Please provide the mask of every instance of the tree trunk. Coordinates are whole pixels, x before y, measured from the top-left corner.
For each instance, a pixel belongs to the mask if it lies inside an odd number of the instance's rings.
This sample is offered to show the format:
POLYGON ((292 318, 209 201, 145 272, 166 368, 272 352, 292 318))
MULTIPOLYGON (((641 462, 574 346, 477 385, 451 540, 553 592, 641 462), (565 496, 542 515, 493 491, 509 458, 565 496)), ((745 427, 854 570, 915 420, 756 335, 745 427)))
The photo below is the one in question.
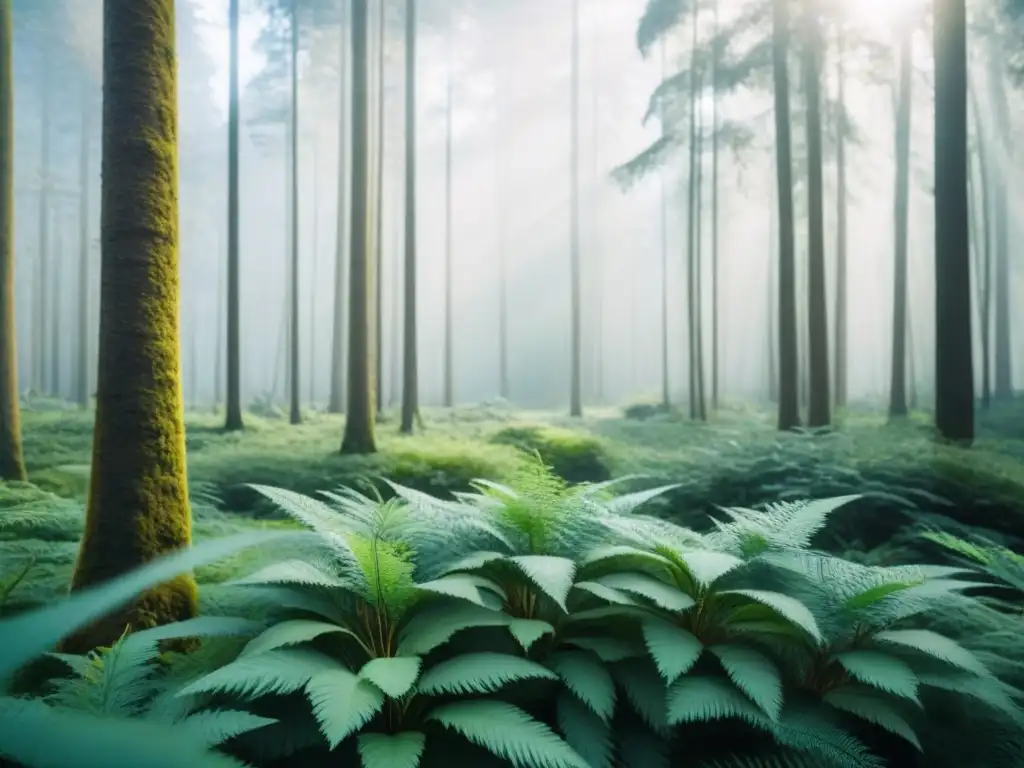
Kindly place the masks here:
POLYGON ((51 212, 52 219, 49 225, 53 230, 52 258, 53 274, 50 284, 52 303, 48 325, 50 333, 50 384, 49 391, 52 396, 59 399, 62 397, 62 350, 61 346, 63 313, 63 279, 63 247, 64 235, 59 208, 51 212))
POLYGON ((969 92, 970 108, 974 115, 981 196, 979 217, 970 221, 981 225, 973 228, 983 243, 982 248, 976 249, 979 266, 977 273, 979 327, 981 348, 982 388, 982 404, 985 409, 990 407, 992 395, 992 381, 991 336, 992 314, 991 310, 993 249, 991 190, 989 175, 989 145, 976 94, 976 89, 971 88, 969 92))
POLYGON ((580 60, 579 0, 572 0, 572 25, 570 55, 571 59, 570 100, 570 278, 571 343, 570 358, 570 404, 569 413, 571 417, 581 417, 583 413, 582 399, 582 295, 580 253, 579 188, 579 96, 580 60))
MULTIPOLYGON (((716 46, 712 52, 711 74, 712 112, 711 153, 712 157, 711 202, 711 245, 712 293, 711 297, 712 315, 711 408, 716 411, 719 407, 720 371, 719 357, 720 353, 719 316, 719 148, 718 60, 719 52, 716 46)), ((719 27, 719 1, 715 0, 713 8, 713 38, 717 39, 719 27)))
POLYGON ((699 419, 699 363, 697 355, 697 341, 699 330, 699 319, 697 309, 698 281, 698 256, 697 228, 699 184, 697 179, 698 149, 697 131, 698 85, 697 72, 699 8, 694 6, 693 13, 691 43, 689 113, 689 165, 687 214, 687 249, 688 371, 689 385, 688 389, 689 413, 691 419, 699 419))
POLYGON ((698 83, 696 108, 697 116, 697 131, 695 136, 696 156, 695 183, 695 196, 693 201, 694 275, 693 300, 694 324, 694 358, 696 390, 696 418, 701 421, 707 421, 707 409, 704 343, 703 278, 703 229, 702 225, 703 201, 704 134, 703 95, 703 75, 698 75, 698 83))
POLYGON ((226 284, 226 264, 225 255, 222 245, 221 232, 216 231, 216 247, 215 251, 217 258, 218 272, 216 318, 216 329, 214 374, 213 413, 216 414, 222 401, 224 384, 223 380, 224 356, 224 331, 226 284))
POLYGON ((778 253, 778 343, 779 385, 778 429, 789 430, 800 425, 798 382, 798 358, 796 312, 794 223, 789 91, 788 60, 790 33, 789 0, 773 0, 773 52, 774 111, 776 136, 776 170, 779 248, 778 253))
POLYGON ((350 3, 360 0, 341 0, 341 18, 339 36, 339 73, 338 176, 336 258, 332 338, 330 393, 328 407, 328 413, 337 414, 344 412, 346 398, 345 299, 348 292, 347 280, 346 237, 347 222, 351 179, 348 172, 347 157, 348 150, 346 126, 347 122, 348 76, 349 51, 346 37, 350 3))
POLYGON ((807 104, 806 122, 808 162, 809 241, 808 246, 808 344, 809 394, 808 427, 822 427, 831 424, 829 364, 823 197, 823 177, 820 68, 823 55, 823 43, 819 20, 814 14, 814 3, 809 3, 805 17, 807 35, 801 56, 807 104))
POLYGON ((369 164, 370 140, 369 0, 352 0, 352 45, 353 67, 352 108, 352 188, 350 263, 348 388, 347 414, 341 452, 348 454, 368 454, 376 451, 374 432, 374 396, 370 318, 370 300, 372 284, 372 243, 370 237, 370 204, 373 191, 369 164))
POLYGON ((777 277, 778 248, 779 244, 777 221, 778 212, 773 198, 769 219, 768 277, 766 281, 767 289, 767 315, 765 325, 767 337, 766 342, 768 385, 768 398, 770 403, 777 404, 778 400, 777 339, 776 327, 777 323, 777 296, 778 292, 777 277))
POLYGON ((374 312, 375 322, 374 334, 375 344, 375 380, 376 408, 378 413, 384 409, 384 346, 383 342, 384 316, 384 257, 383 236, 384 202, 385 116, 386 71, 385 50, 386 4, 380 2, 379 13, 377 79, 379 91, 376 132, 377 141, 376 162, 377 187, 375 209, 375 251, 376 283, 374 312))
POLYGON ((401 433, 412 434, 418 409, 417 312, 417 301, 416 228, 417 224, 416 171, 416 85, 417 0, 406 0, 405 55, 405 170, 404 187, 405 197, 404 214, 405 218, 404 237, 404 278, 403 388, 402 392, 401 433))
POLYGON ((300 351, 299 294, 300 290, 299 275, 299 189, 298 180, 300 168, 300 159, 298 153, 299 110, 298 73, 298 52, 299 44, 297 0, 291 0, 291 66, 290 155, 291 159, 290 178, 291 239, 290 246, 290 361, 289 366, 290 424, 297 425, 302 423, 300 379, 300 351))
POLYGON ((897 111, 895 118, 895 203, 894 218, 895 230, 893 298, 893 324, 889 416, 890 421, 908 416, 906 369, 907 362, 908 286, 909 196, 910 149, 912 112, 912 27, 906 23, 901 40, 897 111))
POLYGON ((310 338, 309 343, 309 402, 311 406, 316 403, 317 334, 317 306, 319 270, 319 176, 317 167, 318 155, 315 139, 313 143, 312 182, 312 232, 309 307, 310 338))
POLYGON ((505 184, 505 171, 504 154, 506 150, 503 127, 505 118, 502 109, 504 94, 499 89, 495 103, 495 107, 498 113, 496 119, 495 177, 496 191, 497 225, 498 297, 498 314, 499 396, 506 401, 510 398, 508 334, 507 269, 507 255, 506 251, 507 225, 505 184))
POLYGON ((965 0, 935 0, 934 45, 935 71, 934 149, 935 165, 936 335, 936 426, 941 438, 970 445, 974 437, 974 412, 970 280, 969 232, 967 194, 967 57, 965 0))
MULTIPOLYGON (((660 233, 661 267, 661 372, 662 405, 666 412, 671 406, 669 336, 669 287, 668 228, 668 198, 665 171, 661 169, 659 173, 660 191, 660 233)), ((667 77, 665 40, 660 41, 661 79, 664 83, 667 77)), ((662 108, 660 115, 662 135, 666 132, 664 109, 662 108)))
MULTIPOLYGON (((91 478, 84 531, 71 589, 83 589, 110 580, 167 553, 190 546, 191 523, 186 476, 185 445, 179 354, 176 69, 173 0, 107 0, 104 5, 104 70, 102 186, 102 275, 98 389, 91 478)), ((77 654, 115 643, 128 627, 136 629, 194 617, 197 611, 197 591, 193 576, 187 573, 144 594, 131 604, 65 640, 63 650, 77 654)))
POLYGON ((14 133, 12 48, 13 28, 11 0, 0 0, 0 214, 3 218, 0 222, 0 480, 25 481, 27 477, 23 456, 20 417, 17 365, 17 343, 14 282, 14 240, 13 137, 14 133))
POLYGON ((228 117, 228 191, 227 232, 227 295, 226 346, 227 367, 226 410, 225 431, 235 431, 243 429, 241 391, 240 263, 239 234, 239 0, 230 0, 229 11, 229 94, 228 117))
POLYGON ((90 327, 90 307, 89 296, 90 278, 89 259, 90 253, 89 230, 90 204, 90 162, 92 109, 91 104, 92 96, 83 82, 80 124, 78 240, 79 251, 78 302, 77 372, 75 378, 77 402, 82 409, 88 408, 90 397, 89 365, 90 327))
POLYGON ((834 403, 836 408, 844 408, 847 402, 848 375, 847 370, 847 287, 848 214, 846 168, 846 141, 847 119, 845 89, 845 36, 841 22, 837 27, 836 50, 836 71, 839 115, 836 139, 836 188, 837 202, 836 225, 836 274, 835 278, 836 308, 834 351, 835 365, 834 380, 835 384, 834 403))
MULTIPOLYGON (((1011 177, 1009 168, 992 167, 990 177, 993 211, 992 225, 994 284, 993 298, 994 322, 993 346, 994 378, 994 398, 1001 400, 1012 399, 1014 395, 1011 304, 1011 291, 1013 280, 1010 261, 1010 201, 1007 179, 1011 177)), ((987 78, 991 109, 996 130, 991 137, 1003 157, 1012 157, 1014 137, 1005 88, 1006 68, 997 44, 989 46, 987 61, 987 78)))
POLYGON ((36 311, 33 326, 33 361, 34 367, 33 388, 49 395, 51 382, 47 364, 47 329, 50 318, 48 304, 50 286, 49 273, 49 243, 51 135, 52 65, 48 56, 44 60, 42 73, 40 131, 40 184, 38 206, 38 229, 36 277, 36 311))
POLYGON ((448 21, 449 27, 445 119, 445 247, 444 277, 445 281, 444 316, 443 404, 447 409, 454 406, 453 336, 453 295, 452 234, 453 151, 452 122, 454 79, 453 68, 455 17, 455 11, 450 8, 448 21))

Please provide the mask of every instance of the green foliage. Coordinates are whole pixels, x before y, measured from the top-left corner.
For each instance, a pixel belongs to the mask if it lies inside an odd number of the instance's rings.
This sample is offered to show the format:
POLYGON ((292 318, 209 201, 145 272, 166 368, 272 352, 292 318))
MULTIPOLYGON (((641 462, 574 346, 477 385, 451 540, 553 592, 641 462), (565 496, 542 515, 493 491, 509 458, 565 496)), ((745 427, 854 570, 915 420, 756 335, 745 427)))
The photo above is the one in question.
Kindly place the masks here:
POLYGON ((200 715, 199 719, 141 716, 160 693, 152 666, 159 642, 172 638, 235 633, 245 626, 241 621, 224 619, 202 619, 158 628, 126 637, 110 649, 101 649, 87 657, 57 656, 73 672, 73 679, 56 681, 53 693, 43 698, 24 698, 13 695, 14 676, 26 664, 49 650, 56 642, 123 605, 142 592, 196 566, 241 549, 268 543, 287 534, 249 534, 207 543, 157 561, 124 577, 75 595, 58 604, 0 621, 5 653, 0 660, 0 757, 26 768, 115 764, 210 768, 238 767, 239 762, 208 749, 222 740, 271 722, 242 712, 200 715))
MULTIPOLYGON (((264 764, 280 756, 313 760, 330 752, 355 757, 366 767, 433 765, 442 754, 448 763, 481 765, 479 754, 520 767, 612 768, 620 764, 657 768, 685 762, 697 766, 835 766, 873 768, 931 755, 942 734, 932 724, 931 712, 985 713, 1011 744, 1024 735, 1024 719, 1011 688, 964 642, 978 631, 969 618, 986 607, 965 592, 984 586, 976 571, 946 566, 872 566, 853 563, 809 548, 832 514, 857 497, 778 504, 763 510, 731 508, 704 533, 638 513, 638 508, 678 489, 670 486, 616 495, 614 482, 570 487, 538 461, 525 464, 507 485, 479 480, 475 490, 445 501, 394 483, 390 500, 345 489, 323 494, 324 501, 273 487, 254 488, 313 533, 300 557, 279 557, 237 583, 268 608, 266 622, 213 617, 132 635, 84 660, 62 657, 76 676, 56 682, 46 702, 150 722, 176 722, 205 744, 226 743, 231 752, 264 764), (199 661, 177 677, 153 668, 158 641, 166 636, 239 635, 249 638, 239 653, 199 661), (946 610, 962 612, 953 632, 933 627, 946 610)), ((991 766, 1014 765, 993 751, 991 766)))
POLYGON ((535 453, 554 470, 555 474, 569 482, 600 482, 611 478, 610 463, 607 449, 598 438, 580 432, 539 425, 519 425, 506 427, 495 434, 490 441, 495 444, 512 446, 529 453, 535 453))

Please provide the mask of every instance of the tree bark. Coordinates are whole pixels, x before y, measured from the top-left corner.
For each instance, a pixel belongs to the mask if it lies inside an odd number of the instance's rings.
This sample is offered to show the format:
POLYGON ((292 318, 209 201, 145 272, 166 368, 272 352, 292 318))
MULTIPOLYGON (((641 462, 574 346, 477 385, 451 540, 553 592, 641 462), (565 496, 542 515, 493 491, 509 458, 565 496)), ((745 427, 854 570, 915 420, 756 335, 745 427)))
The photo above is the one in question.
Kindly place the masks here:
POLYGON ((777 425, 780 430, 789 430, 799 426, 797 325, 796 321, 795 258, 793 195, 788 63, 790 28, 789 0, 773 0, 773 42, 772 47, 776 144, 776 170, 779 248, 778 253, 778 336, 779 400, 777 425))
POLYGON ((13 138, 14 131, 12 43, 13 39, 12 0, 0 0, 0 214, 3 218, 0 222, 0 480, 25 481, 27 477, 23 456, 20 417, 17 364, 17 342, 14 287, 15 269, 14 239, 13 138))
POLYGON ((908 294, 909 186, 912 109, 912 27, 906 23, 900 46, 900 64, 895 125, 895 184, 894 235, 893 326, 889 414, 889 420, 902 419, 908 415, 907 392, 907 354, 908 294))
POLYGON ((375 258, 376 278, 375 303, 374 307, 375 373, 376 408, 378 413, 384 409, 384 347, 383 340, 384 330, 384 254, 383 241, 385 144, 386 140, 385 127, 386 62, 385 51, 386 3, 379 3, 379 13, 377 77, 379 91, 376 132, 377 139, 376 162, 377 188, 375 206, 375 258))
POLYGON ((40 138, 40 184, 38 206, 38 230, 36 275, 37 279, 35 302, 36 310, 33 326, 33 388, 44 394, 51 394, 51 379, 47 363, 48 341, 46 333, 49 321, 49 293, 50 287, 49 268, 50 246, 49 241, 51 140, 52 67, 50 56, 45 56, 43 64, 41 93, 40 138))
POLYGON ((801 56, 807 105, 806 123, 808 162, 808 270, 807 274, 808 306, 807 310, 809 387, 808 427, 822 427, 831 424, 830 386, 828 342, 827 299, 825 270, 824 210, 820 71, 824 48, 819 21, 815 14, 815 3, 809 2, 805 13, 806 37, 801 56))
POLYGON ((971 315, 969 235, 967 195, 967 53, 965 0, 936 0, 933 44, 935 64, 934 154, 935 162, 936 354, 936 426, 941 438, 970 445, 974 437, 974 408, 971 315))
POLYGON ((580 251, 579 188, 579 102, 580 60, 579 0, 572 0, 571 40, 570 51, 571 62, 570 85, 570 261, 570 310, 571 314, 570 389, 570 399, 569 416, 581 417, 583 413, 582 398, 582 298, 580 251))
POLYGON ((404 287, 403 381, 401 419, 401 433, 412 434, 418 410, 417 310, 417 284, 416 245, 417 241, 416 152, 416 76, 417 0, 406 0, 405 57, 405 186, 404 269, 405 274, 404 287))
MULTIPOLYGON (((102 269, 98 391, 91 478, 83 537, 72 581, 73 591, 108 581, 165 554, 191 545, 191 524, 186 473, 180 355, 177 184, 177 90, 173 0, 106 0, 104 4, 104 53, 102 187, 102 269)), ((65 640, 65 652, 82 653, 97 647, 112 645, 128 627, 136 629, 195 617, 198 596, 193 576, 187 573, 142 595, 133 603, 65 640)))
POLYGON ((227 255, 226 382, 226 410, 225 431, 236 431, 244 428, 241 397, 241 345, 240 298, 239 201, 239 4, 240 0, 230 0, 229 11, 229 93, 228 116, 228 176, 227 255))
POLYGON ((368 454, 376 451, 374 432, 374 397, 371 335, 370 299, 373 279, 370 204, 374 190, 369 167, 370 133, 369 0, 352 0, 352 39, 353 70, 352 105, 352 192, 350 260, 348 390, 347 415, 341 449, 343 454, 368 454))
POLYGON ((358 0, 341 0, 341 18, 339 36, 339 105, 338 134, 338 176, 336 258, 333 317, 330 391, 328 413, 339 414, 344 411, 346 398, 345 299, 348 292, 346 233, 347 218, 349 214, 349 194, 351 182, 347 160, 348 149, 346 125, 349 105, 348 76, 349 53, 347 40, 350 3, 358 0))
POLYGON ((445 283, 444 316, 443 403, 446 408, 454 407, 453 316, 453 223, 452 199, 453 193, 453 128, 452 121, 454 86, 453 57, 454 53, 455 11, 450 8, 449 12, 447 76, 445 111, 445 194, 444 205, 445 227, 444 279, 445 283))
POLYGON ((836 408, 844 408, 847 402, 848 377, 847 368, 847 327, 848 301, 847 290, 848 213, 846 167, 846 142, 847 120, 845 88, 845 35, 840 21, 837 29, 836 50, 836 71, 839 115, 836 139, 837 202, 836 223, 836 274, 835 278, 836 304, 835 339, 834 403, 836 408))
POLYGON ((90 164, 92 109, 92 95, 89 91, 87 84, 83 82, 80 124, 78 240, 79 252, 78 297, 78 322, 76 400, 82 409, 88 408, 90 402, 89 355, 90 339, 90 304, 89 300, 90 276, 90 240, 89 236, 90 202, 90 164))
POLYGON ((291 80, 290 149, 291 164, 290 173, 290 193, 291 227, 289 284, 290 288, 290 341, 289 345, 290 359, 289 363, 290 425, 297 425, 302 423, 300 377, 300 331, 299 294, 300 290, 299 273, 299 189, 298 180, 300 168, 300 159, 298 153, 299 109, 298 74, 299 25, 297 0, 291 0, 291 32, 290 39, 291 61, 290 72, 291 80))

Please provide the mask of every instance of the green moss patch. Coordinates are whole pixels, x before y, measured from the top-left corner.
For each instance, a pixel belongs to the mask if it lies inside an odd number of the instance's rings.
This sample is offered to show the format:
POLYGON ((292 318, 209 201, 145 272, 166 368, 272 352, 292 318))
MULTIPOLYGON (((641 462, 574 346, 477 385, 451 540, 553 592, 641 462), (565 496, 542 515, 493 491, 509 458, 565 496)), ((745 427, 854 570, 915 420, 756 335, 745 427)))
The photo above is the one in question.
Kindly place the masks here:
POLYGON ((550 466, 557 475, 571 483, 600 482, 611 478, 612 473, 609 455, 603 442, 592 434, 545 425, 524 424, 510 426, 500 430, 489 439, 492 444, 509 446, 531 453, 536 452, 544 462, 550 466))

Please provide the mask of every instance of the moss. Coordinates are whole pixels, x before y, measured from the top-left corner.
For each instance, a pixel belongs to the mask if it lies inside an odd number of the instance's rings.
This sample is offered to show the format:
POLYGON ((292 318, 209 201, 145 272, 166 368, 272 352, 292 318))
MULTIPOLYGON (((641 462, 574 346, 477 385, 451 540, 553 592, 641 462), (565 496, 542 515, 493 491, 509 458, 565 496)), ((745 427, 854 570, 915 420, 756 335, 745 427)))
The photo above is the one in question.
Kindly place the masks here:
MULTIPOLYGON (((117 62, 105 76, 102 272, 99 369, 92 467, 84 533, 72 581, 75 590, 106 581, 191 542, 191 524, 185 466, 185 435, 180 384, 177 179, 177 103, 173 0, 140 0, 111 9, 104 21, 105 60, 117 62)), ((128 625, 136 629, 195 616, 199 599, 193 577, 181 576, 142 595, 134 603, 66 640, 65 649, 78 652, 114 642, 128 625)))
POLYGON ((512 446, 525 451, 538 453, 543 461, 552 467, 555 473, 567 481, 572 483, 605 481, 611 477, 610 459, 604 445, 599 439, 589 434, 555 427, 538 425, 508 426, 492 436, 490 441, 495 444, 512 446))

